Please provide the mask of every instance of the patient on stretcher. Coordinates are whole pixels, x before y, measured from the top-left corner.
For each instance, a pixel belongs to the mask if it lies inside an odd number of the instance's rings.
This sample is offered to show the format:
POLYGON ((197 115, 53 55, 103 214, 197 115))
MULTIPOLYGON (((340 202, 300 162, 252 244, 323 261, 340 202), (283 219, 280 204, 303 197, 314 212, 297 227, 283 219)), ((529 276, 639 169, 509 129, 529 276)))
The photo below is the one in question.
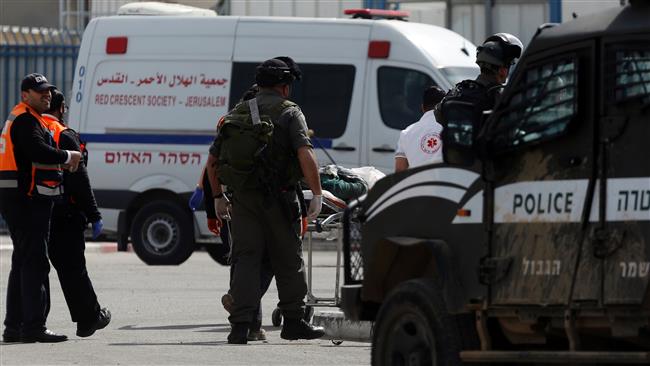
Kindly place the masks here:
MULTIPOLYGON (((352 170, 335 165, 328 165, 320 168, 319 170, 322 189, 337 198, 343 201, 348 202, 364 194, 368 191, 368 183, 360 176, 352 171, 352 170)), ((307 190, 307 188, 303 183, 303 189, 307 190)), ((324 198, 327 198, 326 194, 324 192, 324 198)))

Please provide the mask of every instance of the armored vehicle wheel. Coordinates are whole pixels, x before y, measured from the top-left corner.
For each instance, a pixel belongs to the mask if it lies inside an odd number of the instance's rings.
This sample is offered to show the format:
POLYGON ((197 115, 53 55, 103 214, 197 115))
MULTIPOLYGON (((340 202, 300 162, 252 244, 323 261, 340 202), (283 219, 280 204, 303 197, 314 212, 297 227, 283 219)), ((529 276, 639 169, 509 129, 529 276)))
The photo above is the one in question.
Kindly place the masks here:
POLYGON ((432 279, 418 279, 405 282, 394 289, 388 296, 379 311, 375 325, 373 334, 371 360, 373 366, 418 364, 419 365, 460 365, 459 353, 460 349, 457 330, 450 316, 447 312, 443 298, 432 279))
POLYGON ((192 253, 194 249, 194 241, 192 225, 190 217, 184 210, 174 203, 162 201, 155 201, 142 207, 135 215, 131 230, 133 249, 141 260, 150 265, 175 265, 183 263, 192 253))
POLYGON ((282 316, 281 311, 280 309, 276 307, 273 311, 272 314, 272 322, 273 326, 278 327, 281 325, 282 321, 282 316))

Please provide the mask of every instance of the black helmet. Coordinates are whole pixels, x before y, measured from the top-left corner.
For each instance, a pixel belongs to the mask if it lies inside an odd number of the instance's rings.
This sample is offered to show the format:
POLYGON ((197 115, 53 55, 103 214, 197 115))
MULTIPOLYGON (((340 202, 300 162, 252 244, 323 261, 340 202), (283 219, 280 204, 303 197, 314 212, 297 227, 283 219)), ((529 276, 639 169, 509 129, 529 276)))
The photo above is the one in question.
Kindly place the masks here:
POLYGON ((485 63, 497 66, 501 66, 508 67, 513 64, 515 59, 520 57, 523 49, 523 45, 517 37, 507 33, 497 33, 487 38, 483 44, 477 48, 476 64, 485 63))
POLYGON ((290 67, 283 61, 278 59, 270 59, 265 61, 256 68, 256 83, 261 87, 270 87, 281 84, 289 84, 293 82, 295 78, 291 71, 290 67))
POLYGON ((285 56, 279 56, 273 58, 284 62, 289 68, 291 72, 291 73, 294 77, 294 79, 300 81, 302 76, 302 73, 298 65, 291 57, 285 56))

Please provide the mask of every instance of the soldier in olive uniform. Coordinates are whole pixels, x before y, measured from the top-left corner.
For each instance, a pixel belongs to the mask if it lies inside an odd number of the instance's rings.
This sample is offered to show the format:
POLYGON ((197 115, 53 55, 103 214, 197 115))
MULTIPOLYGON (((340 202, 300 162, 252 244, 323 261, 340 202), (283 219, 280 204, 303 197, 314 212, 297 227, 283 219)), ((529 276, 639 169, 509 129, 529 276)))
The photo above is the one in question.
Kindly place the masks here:
POLYGON ((208 164, 208 175, 214 195, 216 211, 220 217, 231 216, 231 231, 237 243, 233 249, 233 260, 236 264, 231 282, 231 291, 235 301, 229 320, 233 326, 228 338, 228 343, 245 344, 253 314, 260 301, 260 271, 264 250, 268 253, 276 280, 279 297, 278 307, 282 310, 284 321, 281 337, 288 340, 321 338, 324 334, 323 329, 312 325, 303 320, 304 300, 307 290, 302 254, 300 205, 297 197, 298 181, 303 177, 313 194, 307 214, 309 220, 314 220, 321 210, 322 195, 316 158, 307 134, 307 127, 303 113, 297 105, 287 100, 291 90, 291 84, 299 74, 298 66, 288 57, 267 60, 257 67, 256 80, 260 90, 256 98, 239 104, 226 116, 211 149, 208 164), (232 193, 232 204, 222 195, 222 182, 232 193), (255 139, 262 134, 270 139, 258 148, 255 139), (244 126, 247 121, 255 126, 266 125, 263 131, 244 126), (245 127, 229 128, 229 123, 245 127), (236 165, 248 161, 250 166, 236 165), (249 136, 241 137, 253 129, 249 136))

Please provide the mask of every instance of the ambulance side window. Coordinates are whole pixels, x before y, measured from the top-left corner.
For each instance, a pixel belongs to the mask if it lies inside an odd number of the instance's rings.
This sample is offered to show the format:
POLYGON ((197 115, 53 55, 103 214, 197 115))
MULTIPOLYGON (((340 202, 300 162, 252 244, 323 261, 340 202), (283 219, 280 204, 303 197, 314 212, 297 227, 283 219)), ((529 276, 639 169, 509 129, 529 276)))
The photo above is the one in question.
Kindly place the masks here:
MULTIPOLYGON (((302 80, 297 82, 293 83, 290 99, 299 105, 306 117, 308 127, 314 131, 317 138, 337 138, 343 135, 346 129, 352 96, 356 70, 354 65, 303 64, 299 64, 302 74, 302 80)), ((260 63, 240 63, 234 62, 232 72, 232 85, 230 93, 230 108, 234 107, 243 93, 255 82, 254 78, 256 67, 260 63)))
POLYGON ((614 74, 606 75, 607 79, 607 89, 610 94, 609 102, 618 103, 638 99, 645 105, 650 104, 650 49, 640 49, 640 47, 620 46, 624 49, 610 49, 608 53, 609 63, 613 63, 616 65, 614 74))
POLYGON ((557 60, 525 70, 525 74, 506 105, 501 106, 495 128, 495 134, 494 145, 497 150, 503 150, 542 141, 548 140, 563 133, 572 119, 578 113, 578 101, 577 97, 578 83, 578 66, 575 58, 557 60))
POLYGON ((425 89, 430 86, 436 85, 428 75, 418 71, 403 68, 382 66, 378 70, 378 92, 379 106, 382 119, 385 125, 392 128, 400 130, 419 120, 422 114, 421 108, 422 94, 425 89))

